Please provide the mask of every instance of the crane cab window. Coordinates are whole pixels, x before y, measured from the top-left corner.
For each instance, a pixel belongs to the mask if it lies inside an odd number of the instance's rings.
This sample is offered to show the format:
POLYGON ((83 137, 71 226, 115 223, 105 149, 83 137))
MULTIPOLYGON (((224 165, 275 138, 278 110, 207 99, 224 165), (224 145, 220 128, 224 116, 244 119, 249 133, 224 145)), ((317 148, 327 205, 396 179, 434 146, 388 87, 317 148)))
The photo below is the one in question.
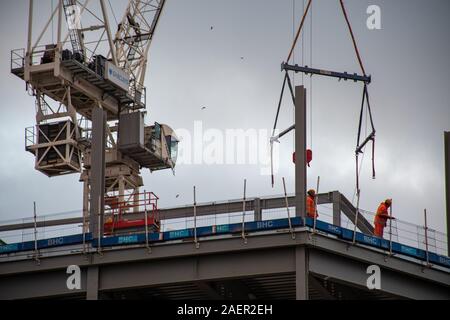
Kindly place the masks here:
POLYGON ((174 136, 170 135, 165 137, 166 138, 166 142, 169 149, 170 158, 171 158, 174 163, 176 163, 178 154, 178 145, 179 141, 174 136))

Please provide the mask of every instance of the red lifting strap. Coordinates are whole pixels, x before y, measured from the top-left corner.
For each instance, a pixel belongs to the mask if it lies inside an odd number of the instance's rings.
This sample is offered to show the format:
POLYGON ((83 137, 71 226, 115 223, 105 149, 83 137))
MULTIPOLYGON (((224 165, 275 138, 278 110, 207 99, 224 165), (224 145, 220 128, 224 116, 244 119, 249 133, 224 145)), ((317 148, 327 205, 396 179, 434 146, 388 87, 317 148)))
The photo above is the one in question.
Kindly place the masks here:
MULTIPOLYGON (((313 158, 313 154, 312 150, 308 149, 306 151, 306 163, 308 167, 310 167, 310 163, 311 163, 313 158)), ((293 163, 297 162, 296 161, 296 152, 293 152, 293 163)))

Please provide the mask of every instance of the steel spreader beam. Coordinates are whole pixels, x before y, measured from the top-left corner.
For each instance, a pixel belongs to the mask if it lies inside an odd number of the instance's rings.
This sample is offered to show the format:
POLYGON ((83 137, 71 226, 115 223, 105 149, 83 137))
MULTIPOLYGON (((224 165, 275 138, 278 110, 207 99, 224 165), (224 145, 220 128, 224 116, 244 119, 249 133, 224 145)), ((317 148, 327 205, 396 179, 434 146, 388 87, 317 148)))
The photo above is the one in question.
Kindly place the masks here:
POLYGON ((371 76, 359 75, 355 73, 354 74, 350 74, 346 72, 337 72, 319 69, 311 68, 307 66, 291 65, 286 63, 282 63, 282 70, 289 71, 293 71, 297 73, 299 72, 309 75, 307 74, 313 75, 313 74, 331 77, 347 80, 352 80, 356 82, 360 81, 367 84, 371 83, 371 76))

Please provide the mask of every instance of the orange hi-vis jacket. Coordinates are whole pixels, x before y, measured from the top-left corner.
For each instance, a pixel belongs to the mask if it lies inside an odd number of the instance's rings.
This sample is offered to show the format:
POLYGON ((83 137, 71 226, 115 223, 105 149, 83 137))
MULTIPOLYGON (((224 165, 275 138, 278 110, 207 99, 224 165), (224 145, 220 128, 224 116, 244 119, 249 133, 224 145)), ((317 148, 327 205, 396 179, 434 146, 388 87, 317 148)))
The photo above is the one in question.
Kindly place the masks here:
POLYGON ((307 217, 312 218, 318 218, 318 215, 315 204, 314 197, 308 195, 306 201, 306 207, 307 217))
POLYGON ((384 202, 379 205, 379 206, 376 213, 374 221, 375 230, 374 231, 374 235, 378 237, 383 237, 383 231, 387 221, 388 217, 389 217, 388 208, 384 202))

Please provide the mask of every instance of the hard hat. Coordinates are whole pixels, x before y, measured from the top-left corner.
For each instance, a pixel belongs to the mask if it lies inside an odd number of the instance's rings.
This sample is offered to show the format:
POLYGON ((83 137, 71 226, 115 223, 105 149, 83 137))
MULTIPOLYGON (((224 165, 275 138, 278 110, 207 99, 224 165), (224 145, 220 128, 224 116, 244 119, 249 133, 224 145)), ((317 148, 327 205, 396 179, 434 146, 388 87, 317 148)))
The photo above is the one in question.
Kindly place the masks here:
POLYGON ((315 195, 315 190, 314 189, 310 189, 310 191, 309 189, 307 193, 309 194, 309 195, 314 197, 315 195))

